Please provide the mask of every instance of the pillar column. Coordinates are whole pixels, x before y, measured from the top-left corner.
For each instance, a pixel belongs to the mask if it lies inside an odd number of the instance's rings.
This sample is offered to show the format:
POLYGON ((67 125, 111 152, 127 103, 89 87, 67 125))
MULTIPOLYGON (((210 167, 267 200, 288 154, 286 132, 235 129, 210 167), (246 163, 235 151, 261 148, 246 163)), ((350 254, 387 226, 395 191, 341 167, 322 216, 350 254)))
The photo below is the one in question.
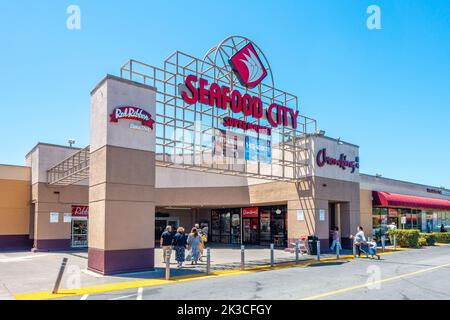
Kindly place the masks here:
POLYGON ((154 269, 154 235, 155 205, 154 201, 155 175, 155 127, 152 122, 156 117, 156 88, 108 75, 97 86, 91 93, 91 134, 90 157, 89 194, 88 270, 104 274, 110 274, 150 270, 154 269), (132 107, 134 111, 141 109, 150 116, 150 121, 124 116, 125 107, 132 107), (121 108, 121 112, 117 112, 117 108, 121 108))

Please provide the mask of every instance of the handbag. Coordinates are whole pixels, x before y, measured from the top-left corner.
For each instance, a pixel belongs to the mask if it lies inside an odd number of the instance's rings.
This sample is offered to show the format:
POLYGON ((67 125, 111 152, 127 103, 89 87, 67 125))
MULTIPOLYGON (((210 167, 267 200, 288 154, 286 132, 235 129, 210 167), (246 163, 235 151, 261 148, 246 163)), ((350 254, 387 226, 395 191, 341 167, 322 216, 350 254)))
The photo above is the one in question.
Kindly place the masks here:
POLYGON ((186 261, 191 261, 192 259, 192 253, 191 252, 187 254, 189 255, 186 256, 186 261))

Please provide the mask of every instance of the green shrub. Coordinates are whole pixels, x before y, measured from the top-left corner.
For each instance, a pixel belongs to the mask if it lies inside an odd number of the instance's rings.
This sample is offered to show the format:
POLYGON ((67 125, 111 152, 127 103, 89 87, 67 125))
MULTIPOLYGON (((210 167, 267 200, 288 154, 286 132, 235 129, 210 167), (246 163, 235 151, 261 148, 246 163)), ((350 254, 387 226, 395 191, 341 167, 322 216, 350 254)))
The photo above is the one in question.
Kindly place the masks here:
POLYGON ((418 240, 418 245, 419 247, 423 247, 428 245, 427 238, 420 236, 418 240))
POLYGON ((435 238, 435 241, 439 243, 450 243, 450 232, 443 232, 445 233, 438 232, 434 232, 433 234, 435 238))
POLYGON ((420 237, 425 239, 426 240, 426 244, 421 246, 434 246, 436 242, 436 235, 432 233, 420 233, 420 237))
POLYGON ((388 233, 389 237, 392 239, 395 234, 396 237, 397 245, 401 247, 418 247, 419 243, 420 231, 415 229, 397 229, 395 230, 389 230, 388 233))

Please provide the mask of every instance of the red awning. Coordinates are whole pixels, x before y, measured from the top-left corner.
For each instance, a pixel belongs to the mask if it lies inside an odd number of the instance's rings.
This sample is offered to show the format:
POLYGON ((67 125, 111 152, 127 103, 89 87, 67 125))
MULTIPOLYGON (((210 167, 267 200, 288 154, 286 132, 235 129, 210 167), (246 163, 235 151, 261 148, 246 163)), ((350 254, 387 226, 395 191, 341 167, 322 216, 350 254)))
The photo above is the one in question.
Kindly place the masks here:
POLYGON ((446 210, 450 210, 450 201, 441 199, 428 198, 415 196, 398 194, 385 192, 381 192, 373 191, 373 206, 394 207, 412 208, 431 209, 446 210))

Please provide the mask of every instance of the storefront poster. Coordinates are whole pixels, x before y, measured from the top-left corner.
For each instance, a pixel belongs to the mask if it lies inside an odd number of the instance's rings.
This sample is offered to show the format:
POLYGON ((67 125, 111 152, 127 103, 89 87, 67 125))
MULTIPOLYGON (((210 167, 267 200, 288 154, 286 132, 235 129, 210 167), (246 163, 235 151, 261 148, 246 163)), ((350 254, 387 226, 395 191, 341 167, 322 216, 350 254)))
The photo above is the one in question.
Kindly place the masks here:
POLYGON ((324 209, 320 209, 319 212, 319 220, 321 221, 325 221, 325 211, 324 209))
POLYGON ((397 209, 391 208, 389 208, 389 217, 397 217, 398 214, 397 209))
POLYGON ((271 145, 270 140, 263 139, 249 136, 245 136, 245 160, 266 163, 271 164, 271 145))
POLYGON ((72 214, 70 213, 63 213, 63 222, 66 223, 70 223, 72 220, 72 214))
POLYGON ((402 216, 401 219, 401 224, 404 224, 402 225, 406 224, 407 221, 406 216, 402 216))
POLYGON ((50 212, 50 223, 58 223, 59 221, 59 213, 57 212, 50 212))
POLYGON ((304 215, 304 211, 302 210, 297 210, 297 221, 304 221, 305 219, 304 215))
POLYGON ((244 159, 244 152, 245 136, 234 132, 217 129, 212 137, 212 146, 213 144, 212 153, 212 157, 215 159, 221 159, 225 158, 234 159, 244 159))

